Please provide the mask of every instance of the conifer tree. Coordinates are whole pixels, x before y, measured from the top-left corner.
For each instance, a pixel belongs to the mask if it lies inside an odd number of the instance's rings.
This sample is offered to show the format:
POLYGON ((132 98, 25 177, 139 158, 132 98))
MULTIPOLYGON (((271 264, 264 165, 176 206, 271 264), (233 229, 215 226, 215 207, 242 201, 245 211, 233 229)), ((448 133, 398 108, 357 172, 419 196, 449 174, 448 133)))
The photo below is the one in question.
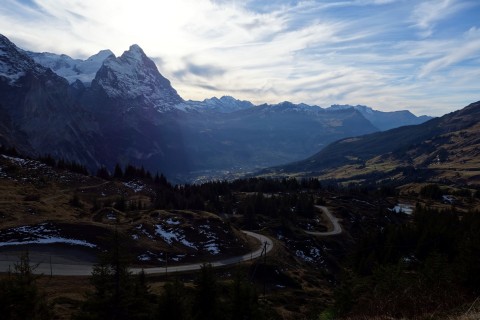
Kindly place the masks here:
POLYGON ((45 294, 40 290, 37 284, 38 276, 34 275, 35 266, 30 263, 28 252, 20 256, 20 261, 14 265, 14 271, 8 274, 7 278, 0 281, 0 318, 4 319, 19 320, 44 320, 52 319, 53 315, 50 307, 46 300, 45 294))
POLYGON ((177 278, 172 282, 170 282, 165 285, 163 294, 159 297, 158 319, 181 320, 185 320, 190 319, 190 304, 188 300, 185 286, 177 278))
POLYGON ((96 176, 105 180, 109 180, 111 178, 109 173, 106 167, 103 166, 97 170, 96 176))
POLYGON ((113 177, 116 179, 122 179, 124 176, 123 172, 119 164, 117 163, 115 167, 113 177))
POLYGON ((129 268, 128 257, 123 251, 122 241, 117 231, 115 231, 113 238, 112 248, 109 253, 102 257, 99 263, 95 265, 90 280, 94 288, 92 292, 87 293, 86 299, 75 317, 76 320, 110 319, 115 320, 147 320, 154 319, 155 312, 154 303, 154 298, 146 282, 145 275, 142 271, 139 275, 133 275, 129 268))
POLYGON ((254 286, 247 282, 245 278, 239 273, 237 273, 234 280, 233 284, 231 285, 230 292, 229 315, 231 320, 239 320, 248 319, 252 320, 261 318, 259 310, 258 297, 254 286))
POLYGON ((193 304, 193 319, 198 320, 208 320, 223 319, 219 311, 219 304, 218 287, 213 268, 210 264, 204 264, 201 269, 198 277, 195 282, 195 292, 193 304))

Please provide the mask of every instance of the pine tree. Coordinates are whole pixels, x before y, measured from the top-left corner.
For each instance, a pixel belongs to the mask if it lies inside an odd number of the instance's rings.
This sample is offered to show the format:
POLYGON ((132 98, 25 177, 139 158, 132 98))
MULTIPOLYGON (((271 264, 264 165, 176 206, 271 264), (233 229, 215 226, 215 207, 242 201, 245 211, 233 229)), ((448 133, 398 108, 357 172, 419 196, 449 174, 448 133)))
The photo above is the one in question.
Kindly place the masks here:
POLYGON ((116 179, 122 179, 124 176, 123 172, 119 164, 117 163, 115 167, 113 177, 116 179))
POLYGON ((94 266, 90 281, 94 288, 92 292, 87 293, 86 299, 74 319, 81 320, 105 319, 120 320, 149 320, 154 318, 154 296, 151 294, 143 272, 136 276, 130 272, 127 255, 122 251, 124 247, 117 231, 115 231, 113 238, 113 247, 111 251, 100 259, 100 263, 94 266))
POLYGON ((105 180, 109 180, 111 177, 110 178, 110 174, 107 169, 107 168, 102 166, 102 167, 97 170, 96 176, 105 180))
POLYGON ((127 179, 132 179, 136 177, 137 173, 137 169, 133 166, 129 164, 129 165, 126 166, 124 173, 124 178, 127 179))
POLYGON ((229 317, 233 320, 239 320, 248 319, 252 320, 261 318, 259 310, 258 297, 254 286, 247 282, 245 278, 239 273, 237 273, 234 280, 233 284, 231 285, 230 292, 229 317))
POLYGON ((157 318, 161 319, 178 320, 185 320, 190 319, 190 313, 189 302, 187 297, 186 290, 185 286, 177 278, 172 282, 170 282, 165 285, 163 294, 159 297, 159 303, 158 312, 159 314, 157 318))
POLYGON ((219 309, 219 302, 217 281, 214 274, 213 267, 209 264, 204 264, 202 267, 199 275, 195 282, 195 293, 193 305, 193 318, 196 320, 208 320, 223 319, 220 314, 219 309))
POLYGON ((50 307, 46 300, 45 295, 38 287, 37 282, 38 277, 33 274, 35 266, 31 265, 28 252, 20 256, 20 261, 14 265, 14 271, 8 274, 7 278, 0 281, 0 316, 2 319, 21 320, 43 320, 52 319, 53 315, 50 307))

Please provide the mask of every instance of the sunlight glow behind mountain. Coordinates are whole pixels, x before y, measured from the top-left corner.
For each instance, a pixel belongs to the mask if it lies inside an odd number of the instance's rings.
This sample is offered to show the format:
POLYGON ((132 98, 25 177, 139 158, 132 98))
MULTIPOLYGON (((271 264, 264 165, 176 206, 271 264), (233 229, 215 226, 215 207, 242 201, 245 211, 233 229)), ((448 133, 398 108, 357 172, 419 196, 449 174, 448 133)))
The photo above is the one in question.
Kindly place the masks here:
POLYGON ((103 49, 110 49, 118 56, 133 43, 138 43, 154 60, 161 71, 173 84, 184 98, 202 100, 207 97, 229 95, 256 103, 276 103, 284 100, 327 106, 335 103, 346 104, 365 104, 384 111, 408 109, 417 114, 440 115, 478 99, 480 67, 480 36, 478 21, 480 3, 470 0, 406 1, 392 0, 307 1, 242 1, 228 0, 130 1, 4 0, 0 9, 0 31, 20 46, 28 50, 65 53, 75 58, 85 58, 103 49))

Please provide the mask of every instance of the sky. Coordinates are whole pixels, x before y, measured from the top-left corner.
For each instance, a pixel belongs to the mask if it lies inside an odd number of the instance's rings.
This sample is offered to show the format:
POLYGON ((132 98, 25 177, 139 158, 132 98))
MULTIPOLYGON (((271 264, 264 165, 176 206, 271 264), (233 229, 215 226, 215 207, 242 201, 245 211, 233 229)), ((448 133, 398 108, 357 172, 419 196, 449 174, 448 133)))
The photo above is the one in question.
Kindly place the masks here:
POLYGON ((29 51, 61 53, 84 59, 104 49, 111 49, 118 57, 133 44, 138 44, 155 63, 161 72, 184 99, 202 100, 214 96, 228 95, 258 104, 288 101, 328 107, 332 104, 360 104, 384 111, 407 109, 418 115, 439 116, 461 108, 480 99, 480 0, 317 0, 293 1, 285 0, 134 0, 2 0, 0 8, 0 32, 20 47, 29 51))

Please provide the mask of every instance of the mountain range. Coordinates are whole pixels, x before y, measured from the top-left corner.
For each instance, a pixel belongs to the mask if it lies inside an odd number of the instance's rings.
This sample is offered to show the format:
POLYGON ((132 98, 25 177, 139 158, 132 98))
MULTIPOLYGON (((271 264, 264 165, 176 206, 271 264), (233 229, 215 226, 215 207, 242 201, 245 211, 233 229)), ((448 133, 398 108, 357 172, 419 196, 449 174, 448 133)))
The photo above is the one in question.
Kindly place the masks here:
POLYGON ((263 175, 285 176, 284 175, 310 176, 347 181, 367 181, 371 183, 407 183, 411 181, 430 182, 441 182, 449 184, 480 184, 480 101, 471 104, 462 109, 428 121, 418 125, 401 127, 389 130, 351 138, 342 139, 331 144, 307 159, 262 171, 263 175))
POLYGON ((416 117, 408 111, 380 112, 365 106, 333 106, 328 108, 285 102, 273 105, 258 105, 226 96, 198 101, 185 101, 177 92, 138 45, 133 45, 118 58, 110 50, 103 50, 85 60, 49 53, 38 53, 22 50, 5 37, 0 34, 0 145, 14 148, 28 156, 49 155, 83 164, 93 171, 103 166, 111 169, 116 163, 140 165, 153 172, 162 172, 171 178, 190 180, 197 176, 211 176, 218 172, 245 172, 299 160, 310 156, 336 140, 427 121, 430 117, 416 117))

